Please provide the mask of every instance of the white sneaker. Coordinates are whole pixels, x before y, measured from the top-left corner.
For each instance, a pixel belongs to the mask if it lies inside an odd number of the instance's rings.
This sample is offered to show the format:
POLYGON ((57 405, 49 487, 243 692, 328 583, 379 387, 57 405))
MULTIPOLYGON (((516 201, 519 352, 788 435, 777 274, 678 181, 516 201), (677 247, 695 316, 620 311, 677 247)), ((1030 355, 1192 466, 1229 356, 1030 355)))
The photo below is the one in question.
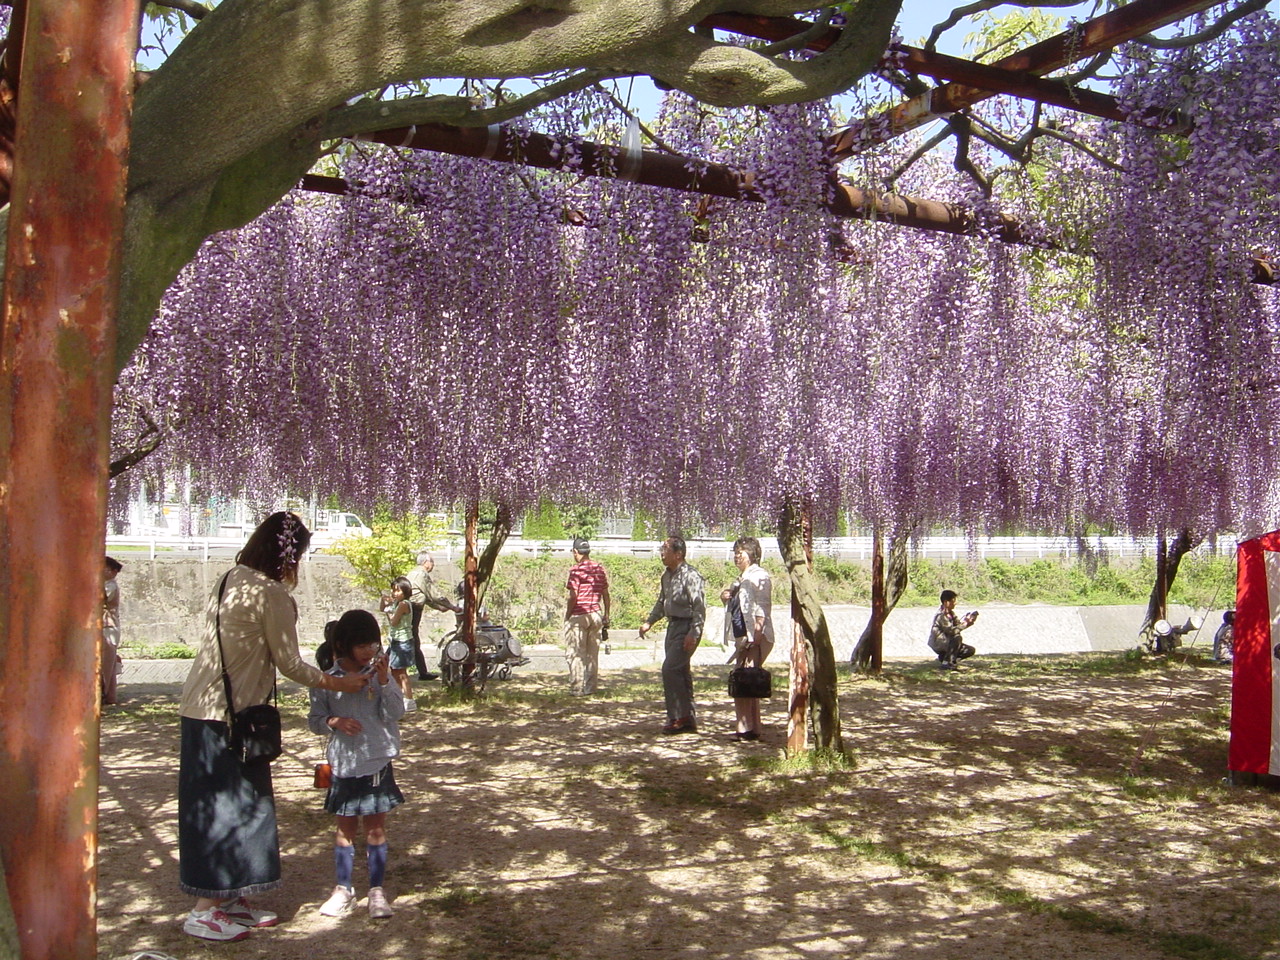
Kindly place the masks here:
POLYGON ((318 910, 322 915, 332 917, 343 917, 350 913, 355 899, 353 888, 337 885, 330 896, 318 910))
POLYGON ((216 941, 236 941, 249 937, 250 929, 230 919, 220 907, 213 907, 203 911, 192 910, 183 925, 184 932, 195 937, 216 941))
POLYGON ((223 909, 230 920, 249 928, 275 926, 279 921, 278 915, 270 911, 253 908, 243 896, 225 904, 223 909))
POLYGON ((393 913, 385 897, 382 887, 374 887, 369 890, 367 902, 370 919, 383 919, 391 917, 393 913))
POLYGON ((418 707, 415 699, 411 697, 405 697, 404 702, 405 712, 407 713, 416 711, 418 707))

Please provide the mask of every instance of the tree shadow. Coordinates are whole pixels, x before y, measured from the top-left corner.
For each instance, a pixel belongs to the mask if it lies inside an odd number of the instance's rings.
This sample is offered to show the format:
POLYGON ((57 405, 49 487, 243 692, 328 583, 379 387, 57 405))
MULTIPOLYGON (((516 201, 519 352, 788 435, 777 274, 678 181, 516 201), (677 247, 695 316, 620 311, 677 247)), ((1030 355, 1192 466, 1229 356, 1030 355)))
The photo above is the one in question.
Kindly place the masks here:
MULTIPOLYGON (((785 700, 767 701, 765 741, 737 745, 721 669, 698 671, 699 735, 662 737, 661 687, 652 668, 606 674, 601 697, 570 698, 560 677, 530 674, 465 704, 434 688, 420 692, 421 710, 406 719, 397 777, 409 801, 388 820, 392 854, 387 883, 397 915, 379 926, 360 914, 335 922, 314 912, 332 885, 331 824, 309 779, 324 742, 305 731, 300 697, 285 697, 287 754, 274 766, 286 886, 263 900, 286 922, 226 949, 236 958, 338 956, 405 958, 789 957, 812 953, 937 958, 1055 954, 1067 957, 1261 957, 1275 944, 1280 892, 1264 880, 1280 851, 1272 828, 1279 800, 1266 792, 1228 790, 1219 784, 1225 762, 1224 671, 1191 668, 1097 675, 1067 661, 1052 671, 986 665, 933 680, 894 663, 883 680, 851 679, 841 685, 842 716, 855 763, 847 770, 784 761, 785 700)), ((103 721, 100 956, 113 957, 148 948, 188 957, 199 947, 178 929, 188 903, 175 887, 176 714, 157 705, 149 715, 110 714, 103 721)), ((357 892, 366 887, 357 859, 357 892)))

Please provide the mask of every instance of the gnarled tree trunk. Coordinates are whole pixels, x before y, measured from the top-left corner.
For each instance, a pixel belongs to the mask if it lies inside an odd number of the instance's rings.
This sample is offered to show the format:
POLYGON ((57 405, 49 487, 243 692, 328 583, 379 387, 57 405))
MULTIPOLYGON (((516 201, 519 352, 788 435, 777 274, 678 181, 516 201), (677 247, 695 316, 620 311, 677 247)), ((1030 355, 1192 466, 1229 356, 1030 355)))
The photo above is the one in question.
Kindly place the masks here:
POLYGON ((1155 578, 1144 619, 1139 632, 1146 639, 1150 638, 1155 624, 1158 620, 1167 619, 1167 604, 1168 592, 1176 577, 1182 558, 1197 546, 1201 540, 1185 527, 1178 532, 1172 543, 1168 543, 1163 530, 1158 534, 1155 578))
POLYGON ((882 666, 883 624, 903 594, 908 583, 907 550, 908 537, 904 532, 890 536, 887 568, 878 528, 874 535, 874 550, 872 580, 872 608, 870 618, 851 654, 850 664, 853 669, 872 674, 880 674, 882 666))
MULTIPOLYGON (((806 520, 804 507, 798 498, 788 497, 780 513, 777 532, 778 543, 789 574, 793 599, 792 609, 802 632, 809 669, 815 746, 820 749, 843 753, 844 747, 841 733, 835 659, 828 626, 816 592, 806 541, 806 520)), ((803 744, 796 746, 788 742, 788 751, 803 749, 803 744)), ((792 698, 798 693, 793 688, 792 698)))

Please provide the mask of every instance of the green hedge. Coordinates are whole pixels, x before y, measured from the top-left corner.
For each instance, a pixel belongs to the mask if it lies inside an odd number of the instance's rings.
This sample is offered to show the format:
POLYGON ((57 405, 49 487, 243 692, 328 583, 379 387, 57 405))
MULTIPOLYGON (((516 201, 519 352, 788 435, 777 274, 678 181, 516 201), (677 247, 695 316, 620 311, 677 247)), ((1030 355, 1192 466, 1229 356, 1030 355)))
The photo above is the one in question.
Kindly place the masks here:
MULTIPOLYGON (((1115 565, 1039 560, 1022 563, 991 558, 975 561, 914 560, 910 563, 909 586, 899 606, 934 606, 941 589, 956 589, 965 604, 1000 602, 1016 604, 1040 603, 1071 606, 1145 603, 1154 580, 1154 562, 1150 559, 1115 565)), ((501 558, 486 599, 491 615, 525 637, 552 640, 559 636, 566 599, 564 584, 571 562, 567 557, 550 555, 537 558, 501 558)), ((662 566, 656 558, 603 554, 597 557, 610 576, 614 627, 629 634, 643 621, 656 597, 662 566)), ((1234 605, 1235 558, 1194 555, 1184 559, 1170 595, 1172 601, 1199 608, 1234 605)), ((818 557, 813 565, 820 598, 825 604, 870 604, 869 564, 818 557)), ((738 573, 730 562, 700 557, 691 562, 706 579, 708 604, 718 607, 720 589, 732 583, 738 573)), ((790 586, 780 560, 766 557, 763 564, 772 576, 774 605, 790 603, 790 586)))

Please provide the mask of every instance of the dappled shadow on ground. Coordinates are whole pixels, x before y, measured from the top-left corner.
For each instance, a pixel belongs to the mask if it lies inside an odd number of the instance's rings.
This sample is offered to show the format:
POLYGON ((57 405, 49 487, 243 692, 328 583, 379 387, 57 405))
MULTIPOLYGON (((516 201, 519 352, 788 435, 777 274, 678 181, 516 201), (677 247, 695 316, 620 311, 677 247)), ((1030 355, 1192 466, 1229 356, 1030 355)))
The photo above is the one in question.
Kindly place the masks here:
POLYGON ((842 680, 843 720, 853 768, 782 763, 784 701, 769 702, 764 743, 735 745, 721 670, 699 673, 700 734, 661 738, 661 691, 651 669, 607 675, 601 697, 571 699, 558 678, 532 677, 497 686, 480 702, 457 702, 437 689, 420 693, 423 710, 407 718, 397 777, 409 801, 390 817, 391 861, 387 884, 397 916, 377 926, 360 914, 338 921, 319 917, 315 908, 332 887, 331 822, 309 780, 323 743, 304 729, 301 697, 290 701, 289 753, 275 764, 286 886, 263 900, 285 920, 241 943, 207 948, 178 930, 188 902, 177 890, 174 835, 177 735, 173 707, 158 703, 107 715, 102 731, 101 957, 155 948, 181 958, 217 953, 236 958, 368 957, 407 958, 793 957, 803 955, 958 957, 1262 957, 1274 949, 1280 890, 1274 881, 1276 796, 1223 787, 1227 671, 1172 663, 1110 673, 1084 658, 1043 661, 1010 659, 946 675, 910 665, 889 665, 884 678, 842 680))

